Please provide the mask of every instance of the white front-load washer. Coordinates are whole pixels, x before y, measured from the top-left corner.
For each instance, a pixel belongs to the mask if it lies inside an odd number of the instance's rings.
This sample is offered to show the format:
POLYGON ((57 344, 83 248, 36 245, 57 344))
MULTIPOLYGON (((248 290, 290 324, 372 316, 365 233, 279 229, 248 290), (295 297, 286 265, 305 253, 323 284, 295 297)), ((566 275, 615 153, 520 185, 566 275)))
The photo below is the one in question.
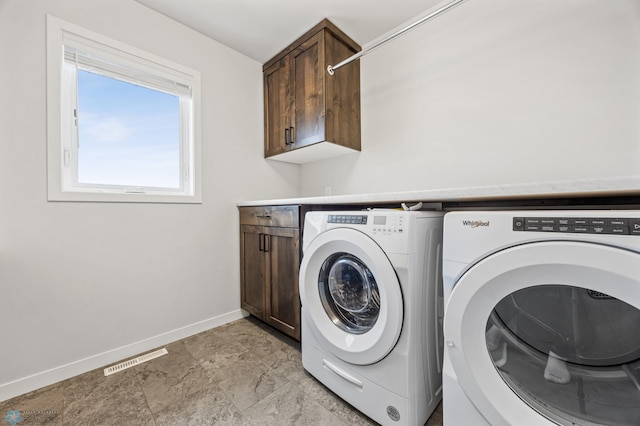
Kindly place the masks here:
POLYGON ((302 363, 307 371, 335 393, 370 418, 383 425, 423 425, 441 400, 441 373, 443 304, 441 280, 442 212, 370 210, 341 212, 311 212, 306 215, 303 237, 303 257, 300 269, 300 294, 302 306, 302 363))
POLYGON ((640 425, 640 211, 610 210, 570 211, 508 211, 452 212, 445 215, 443 264, 445 309, 444 331, 445 347, 443 398, 444 426, 561 425, 640 425))

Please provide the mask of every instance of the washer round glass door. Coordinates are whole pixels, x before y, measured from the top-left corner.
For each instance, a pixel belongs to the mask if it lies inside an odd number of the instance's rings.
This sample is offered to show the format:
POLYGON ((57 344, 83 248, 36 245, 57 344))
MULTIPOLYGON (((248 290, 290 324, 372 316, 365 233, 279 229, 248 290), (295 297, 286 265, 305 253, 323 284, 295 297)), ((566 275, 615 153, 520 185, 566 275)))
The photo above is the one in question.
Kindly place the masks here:
POLYGON ((327 258, 321 268, 318 283, 318 289, 324 310, 336 326, 346 332, 354 334, 362 334, 367 332, 375 326, 380 313, 380 293, 375 279, 370 269, 358 258, 348 253, 340 252, 327 258))
POLYGON ((445 343, 460 384, 468 396, 492 425, 521 424, 602 425, 640 425, 640 292, 640 254, 592 243, 574 242, 539 242, 515 247, 496 253, 477 263, 462 275, 453 290, 445 312, 445 343))
POLYGON ((336 228, 321 233, 306 248, 300 268, 300 295, 303 308, 303 318, 323 341, 325 347, 342 360, 359 365, 368 365, 383 359, 393 348, 398 341, 402 327, 404 310, 401 287, 393 266, 384 252, 376 242, 361 232, 347 228, 336 228))

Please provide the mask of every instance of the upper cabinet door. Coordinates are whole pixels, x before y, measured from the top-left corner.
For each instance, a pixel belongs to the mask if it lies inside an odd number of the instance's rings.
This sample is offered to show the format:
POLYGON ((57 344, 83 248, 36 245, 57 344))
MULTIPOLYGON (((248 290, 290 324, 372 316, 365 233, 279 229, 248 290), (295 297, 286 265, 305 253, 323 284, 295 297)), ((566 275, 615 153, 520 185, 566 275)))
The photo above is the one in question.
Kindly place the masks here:
POLYGON ((324 33, 320 32, 302 44, 290 54, 292 67, 294 102, 294 132, 293 137, 294 147, 298 148, 325 140, 325 109, 324 76, 326 72, 324 62, 324 33))
POLYGON ((265 157, 282 153, 290 149, 292 138, 290 133, 292 127, 291 110, 293 99, 291 95, 291 72, 289 58, 285 57, 280 60, 264 71, 264 99, 265 119, 264 123, 265 137, 265 157))

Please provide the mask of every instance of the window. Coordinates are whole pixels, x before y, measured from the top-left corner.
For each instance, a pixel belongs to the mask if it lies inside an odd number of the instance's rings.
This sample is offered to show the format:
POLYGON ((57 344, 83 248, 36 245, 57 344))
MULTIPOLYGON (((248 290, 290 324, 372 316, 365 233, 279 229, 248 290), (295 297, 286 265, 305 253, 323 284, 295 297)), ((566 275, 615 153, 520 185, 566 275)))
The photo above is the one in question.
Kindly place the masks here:
POLYGON ((198 72, 52 17, 47 16, 48 150, 48 200, 57 201, 200 202, 198 117, 200 76, 198 72))

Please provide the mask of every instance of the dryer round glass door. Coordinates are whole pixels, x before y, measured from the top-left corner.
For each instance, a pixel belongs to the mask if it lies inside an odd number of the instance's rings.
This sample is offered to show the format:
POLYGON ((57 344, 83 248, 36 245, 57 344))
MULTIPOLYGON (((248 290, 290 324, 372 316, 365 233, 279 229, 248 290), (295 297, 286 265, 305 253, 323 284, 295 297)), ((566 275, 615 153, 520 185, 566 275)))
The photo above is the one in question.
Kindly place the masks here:
POLYGON ((503 298, 496 306, 487 323, 486 334, 487 347, 498 372, 513 391, 537 410, 560 423, 575 424, 638 425, 640 419, 640 310, 627 303, 597 291, 580 287, 563 285, 543 285, 518 290, 503 298))
POLYGON ((401 287, 395 271, 389 259, 377 243, 365 234, 349 228, 335 228, 319 234, 306 248, 300 268, 300 296, 303 308, 303 319, 328 350, 341 359, 354 364, 365 365, 377 362, 385 357, 397 343, 402 327, 404 312, 401 287))
POLYGON ((496 253, 477 263, 463 274, 454 287, 445 312, 445 343, 459 382, 469 397, 492 425, 520 424, 603 425, 640 425, 640 254, 593 243, 556 241, 525 244, 496 253))

